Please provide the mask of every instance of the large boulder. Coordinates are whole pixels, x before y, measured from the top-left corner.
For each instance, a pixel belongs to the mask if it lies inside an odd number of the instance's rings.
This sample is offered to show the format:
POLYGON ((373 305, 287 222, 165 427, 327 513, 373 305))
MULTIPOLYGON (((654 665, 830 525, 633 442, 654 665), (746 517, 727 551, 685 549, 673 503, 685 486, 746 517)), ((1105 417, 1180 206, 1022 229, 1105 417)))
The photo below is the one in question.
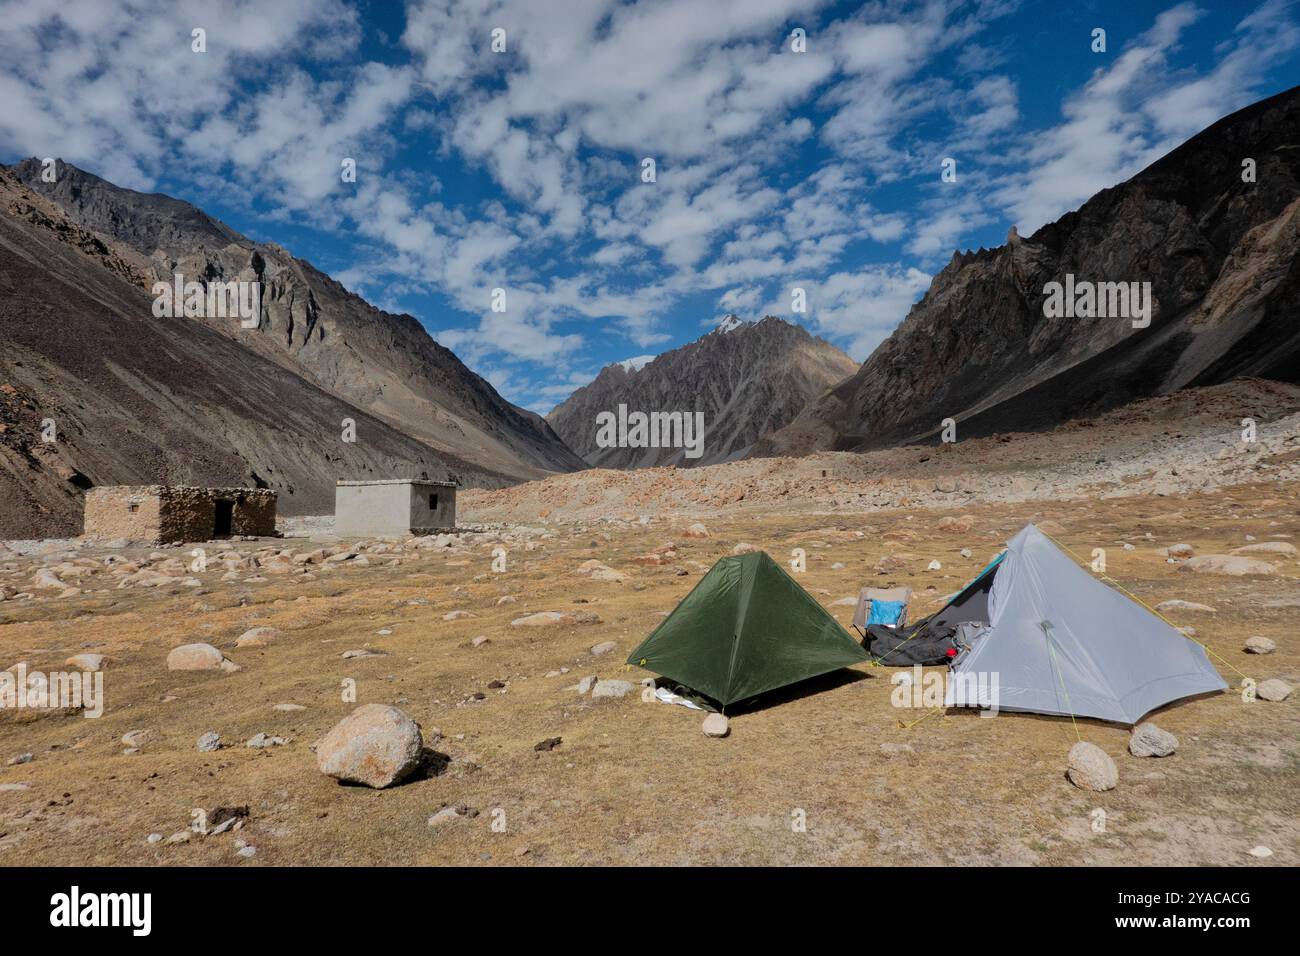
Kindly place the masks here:
POLYGON ((1118 770, 1113 760, 1106 752, 1096 745, 1088 742, 1078 742, 1069 750, 1067 777, 1078 788, 1095 791, 1106 791, 1114 788, 1118 781, 1118 770))
POLYGON ((225 658, 221 651, 208 643, 193 643, 176 647, 167 655, 167 668, 174 671, 201 670, 216 670, 221 668, 225 658))
POLYGON ((419 766, 423 745, 420 729, 408 716, 395 707, 378 704, 366 704, 358 707, 326 734, 317 746, 316 753, 320 772, 344 782, 358 783, 375 788, 384 788, 400 782, 407 777, 419 766))

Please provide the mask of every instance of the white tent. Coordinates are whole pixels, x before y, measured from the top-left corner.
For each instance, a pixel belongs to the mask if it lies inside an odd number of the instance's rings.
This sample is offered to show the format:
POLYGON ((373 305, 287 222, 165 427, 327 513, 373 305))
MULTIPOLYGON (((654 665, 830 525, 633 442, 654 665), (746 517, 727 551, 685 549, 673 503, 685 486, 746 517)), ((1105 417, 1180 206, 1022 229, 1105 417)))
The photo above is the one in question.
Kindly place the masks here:
POLYGON ((945 705, 994 706, 1002 709, 1096 718, 1132 725, 1154 709, 1178 699, 1228 687, 1211 665, 1203 648, 1154 614, 1103 583, 1061 551, 1031 523, 1010 540, 1005 558, 997 565, 988 600, 988 626, 952 662, 945 705), (992 679, 978 680, 996 674, 997 700, 992 699, 992 679))

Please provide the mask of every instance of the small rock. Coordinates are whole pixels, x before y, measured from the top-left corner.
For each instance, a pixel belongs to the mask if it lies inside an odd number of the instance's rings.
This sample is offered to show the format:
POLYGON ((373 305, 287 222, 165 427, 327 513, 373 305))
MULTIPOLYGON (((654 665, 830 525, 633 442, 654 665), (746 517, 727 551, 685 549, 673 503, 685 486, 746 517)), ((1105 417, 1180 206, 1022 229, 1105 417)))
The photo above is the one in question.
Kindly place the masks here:
POLYGON ((168 655, 166 664, 169 670, 177 671, 198 670, 215 670, 220 669, 225 659, 221 651, 207 643, 193 643, 176 647, 168 655))
POLYGON ((430 816, 427 821, 428 826, 434 827, 466 818, 472 818, 478 816, 478 811, 461 804, 445 807, 430 816))
POLYGON ((684 536, 690 538, 702 539, 710 537, 710 533, 704 524, 698 522, 689 526, 684 532, 684 536))
POLYGON ((1248 850, 1249 854, 1257 858, 1265 859, 1270 857, 1274 854, 1270 848, 1260 845, 1248 850))
POLYGON ((1106 791, 1114 788, 1118 781, 1118 771, 1114 762, 1106 752, 1096 745, 1088 742, 1078 742, 1069 750, 1067 776, 1075 786, 1092 791, 1106 791))
POLYGON ((146 839, 148 844, 155 844, 163 841, 164 837, 161 833, 150 833, 146 839))
POLYGON ((580 696, 587 696, 598 681, 598 676, 592 675, 580 680, 574 688, 580 696))
POLYGON ((264 749, 276 746, 282 746, 289 742, 286 738, 269 735, 262 731, 246 742, 245 746, 254 749, 264 749))
POLYGON ((592 580, 619 583, 626 581, 626 575, 596 560, 589 560, 584 562, 574 571, 575 575, 588 577, 592 580))
POLYGON ((534 745, 534 750, 540 752, 549 752, 562 743, 562 737, 552 737, 541 741, 534 745))
POLYGON ((1273 653, 1276 649, 1276 645, 1274 641, 1268 638, 1260 636, 1252 636, 1245 641, 1244 648, 1245 652, 1260 655, 1265 655, 1273 653))
POLYGON ((1168 557, 1182 559, 1192 558, 1195 554, 1194 548, 1189 544, 1183 543, 1179 543, 1166 548, 1165 552, 1168 557))
POLYGON ((1279 679, 1269 679, 1258 684, 1256 690, 1256 696, 1261 699, 1274 702, 1284 701, 1292 692, 1292 686, 1279 679))
POLYGON ((473 638, 470 643, 475 648, 484 646, 492 642, 490 640, 487 636, 480 635, 473 638))
POLYGON ((476 616, 471 612, 467 610, 453 610, 443 615, 441 620, 448 621, 454 621, 468 618, 472 618, 476 616))
POLYGON ((1155 723, 1145 722, 1134 727, 1131 733, 1129 744, 1130 753, 1137 757, 1163 757, 1174 753, 1178 745, 1176 736, 1160 728, 1155 723))
POLYGON ((1191 612, 1217 613, 1217 609, 1208 605, 1176 599, 1172 600, 1168 600, 1156 605, 1156 610, 1162 612, 1180 611, 1191 612))
POLYGON ((710 713, 702 723, 701 728, 704 735, 713 738, 723 738, 729 735, 729 721, 724 715, 717 713, 710 713))
POLYGON ((543 611, 512 620, 511 625, 517 627, 526 627, 545 626, 561 624, 591 624, 600 623, 600 619, 596 614, 588 612, 567 612, 543 611))
POLYGON ((32 762, 34 759, 34 755, 29 752, 18 754, 7 761, 7 766, 13 766, 25 764, 32 762))
POLYGON ((1244 554, 1257 553, 1274 554, 1290 558, 1300 557, 1300 550, 1295 545, 1281 541, 1273 541, 1247 545, 1233 549, 1232 554, 1244 554))
POLYGON ((154 735, 151 731, 143 729, 137 729, 129 731, 121 737, 121 742, 129 748, 141 748, 148 741, 152 739, 154 735))
POLYGON ((245 845, 236 851, 238 856, 245 858, 250 858, 256 855, 257 851, 255 847, 251 845, 245 845))
POLYGON ((974 524, 974 517, 970 515, 963 515, 959 517, 949 516, 941 518, 936 524, 936 529, 942 531, 963 534, 969 532, 974 524))
POLYGON ((617 648, 617 643, 613 641, 605 641, 592 646, 590 652, 592 656, 602 656, 613 651, 617 648))
POLYGON ((913 753, 914 749, 911 744, 901 743, 886 742, 881 744, 879 748, 882 753, 888 756, 896 756, 907 753, 913 753))
POLYGON ((632 691, 634 685, 627 681, 621 680, 598 680, 592 689, 591 694, 592 699, 605 698, 622 698, 632 691))
POLYGON ((73 666, 85 671, 98 671, 102 670, 107 659, 105 655, 93 653, 82 653, 70 657, 65 660, 66 665, 73 666))
POLYGON ((284 712, 293 712, 302 711, 306 709, 304 705, 292 703, 279 703, 274 705, 273 706, 273 710, 284 712))
POLYGON ((213 731, 209 731, 200 736, 196 743, 196 749, 200 752, 214 752, 220 749, 221 743, 219 734, 213 731))
POLYGON ((1260 575, 1275 575, 1279 572, 1274 565, 1265 561, 1234 555, 1222 555, 1210 554, 1192 558, 1184 563, 1179 570, 1189 570, 1194 572, 1220 574, 1235 576, 1260 575))
POLYGON ((255 627, 245 632, 236 639, 236 647, 262 647, 267 646, 268 642, 280 633, 276 628, 264 627, 255 627))
POLYGON ((178 831, 166 839, 166 844, 181 844, 190 842, 191 836, 189 831, 178 831))

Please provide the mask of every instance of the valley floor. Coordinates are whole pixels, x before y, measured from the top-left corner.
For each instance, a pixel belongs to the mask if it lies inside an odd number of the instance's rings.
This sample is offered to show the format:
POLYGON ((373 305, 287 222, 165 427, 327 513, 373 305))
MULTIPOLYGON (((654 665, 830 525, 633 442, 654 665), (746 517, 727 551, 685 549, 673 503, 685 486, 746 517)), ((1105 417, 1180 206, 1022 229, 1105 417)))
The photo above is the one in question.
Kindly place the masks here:
MULTIPOLYGON (((1265 554, 1276 573, 1244 577, 1198 573, 1167 561, 1163 548, 1185 542, 1203 554, 1300 537, 1296 483, 1269 479, 1162 497, 1047 497, 1019 503, 963 499, 956 508, 825 509, 820 503, 739 504, 707 515, 708 538, 683 533, 701 516, 651 510, 503 525, 455 536, 385 543, 295 538, 207 545, 226 562, 191 575, 187 549, 113 549, 54 542, 0 553, 0 660, 55 671, 73 653, 107 654, 103 718, 30 711, 0 714, 0 864, 467 864, 939 864, 1298 865, 1300 858, 1295 792, 1300 779, 1300 700, 1244 702, 1235 688, 1242 674, 1300 682, 1300 564, 1292 554, 1265 554), (1119 765, 1119 788, 1100 794, 1077 790, 1063 775, 1076 730, 1069 719, 893 707, 889 669, 862 665, 734 714, 728 739, 704 738, 699 712, 628 696, 594 701, 569 688, 586 675, 636 682, 647 674, 621 662, 715 561, 745 541, 786 562, 796 546, 809 554, 801 583, 847 625, 860 585, 910 584, 917 591, 914 619, 966 582, 1027 521, 1041 522, 1078 556, 1106 548, 1110 573, 1148 604, 1182 598, 1217 610, 1169 614, 1214 650, 1213 662, 1234 690, 1169 706, 1151 717, 1181 742, 1170 758, 1140 759, 1127 754, 1127 728, 1080 720, 1077 734, 1105 749, 1119 765), (356 681, 358 703, 392 703, 416 719, 438 757, 435 770, 387 791, 341 785, 319 772, 310 746, 354 707, 340 698, 347 677, 356 681), (172 646, 210 641, 242 668, 237 672, 168 672, 164 662, 172 646), (189 828, 192 810, 245 806, 250 814, 240 831, 150 844, 189 828), (527 628, 511 621, 545 610, 593 613, 596 621, 527 628), (171 579, 151 586, 117 585, 136 571, 104 566, 110 554, 171 579), (42 566, 78 585, 60 598, 29 584, 42 566), (237 636, 259 625, 277 630, 264 647, 233 647, 237 636), (575 575, 591 559, 624 575, 620 583, 575 575), (478 813, 431 827, 427 818, 449 804, 478 813), (1277 641, 1272 655, 1247 655, 1242 644, 1254 634, 1277 641), (284 745, 252 750, 244 742, 261 733, 287 738, 284 745), (195 740, 210 730, 221 735, 222 750, 199 753, 195 740), (497 545, 507 548, 507 572, 490 569, 497 545), (1106 810, 1105 833, 1092 832, 1093 809, 1106 810), (589 649, 608 640, 616 650, 594 657, 589 649), (1265 861, 1248 854, 1259 844, 1274 851, 1265 861), (345 660, 344 651, 364 649, 377 655, 345 660), (333 550, 358 557, 322 563, 333 550)), ((497 520, 492 509, 467 497, 462 520, 497 520)))

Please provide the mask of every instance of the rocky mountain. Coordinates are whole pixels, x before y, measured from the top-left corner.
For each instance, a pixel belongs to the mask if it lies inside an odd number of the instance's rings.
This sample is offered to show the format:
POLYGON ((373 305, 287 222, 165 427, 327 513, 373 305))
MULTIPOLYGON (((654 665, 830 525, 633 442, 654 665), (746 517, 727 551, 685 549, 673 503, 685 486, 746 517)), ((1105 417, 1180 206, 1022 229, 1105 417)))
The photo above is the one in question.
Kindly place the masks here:
MULTIPOLYGON (((309 376, 275 340, 301 344, 302 301, 316 301, 312 341, 338 336, 376 365, 374 378, 389 383, 392 369, 378 364, 384 341, 395 350, 417 339, 402 320, 349 303, 347 319, 367 319, 374 328, 353 332, 326 314, 346 294, 296 259, 277 263, 283 296, 270 302, 258 331, 247 333, 257 348, 216 323, 190 318, 154 318, 149 290, 159 260, 120 240, 83 226, 49 198, 32 190, 10 170, 0 167, 0 538, 60 536, 80 533, 82 491, 94 485, 155 482, 270 487, 280 492, 280 511, 289 515, 331 513, 335 479, 414 475, 498 488, 518 478, 434 447, 325 385, 326 374, 309 376), (342 441, 344 418, 355 421, 356 442, 342 441), (320 291, 298 284, 299 275, 312 276, 320 291)), ((543 424, 513 413, 493 391, 436 346, 409 361, 429 376, 450 369, 464 393, 447 418, 481 412, 466 433, 522 434, 562 464, 568 453, 543 424)), ((173 200, 148 196, 144 214, 126 231, 156 229, 169 241, 186 242, 201 233, 225 240, 224 226, 173 200)), ((269 255, 261 259, 264 276, 272 269, 269 255)))
POLYGON ((546 418, 558 434, 591 465, 610 468, 633 468, 672 464, 687 466, 717 463, 744 456, 760 437, 788 423, 812 399, 856 370, 856 364, 842 352, 798 325, 771 316, 751 323, 729 315, 712 331, 696 341, 645 362, 619 362, 603 368, 593 382, 575 392, 546 418), (618 416, 620 404, 630 413, 703 413, 704 436, 698 457, 692 457, 684 447, 600 447, 600 413, 618 416))
MULTIPOLYGON (((1045 428, 1063 420, 1090 417, 1141 396, 1167 394, 1187 386, 1214 385, 1243 375, 1300 382, 1300 182, 1300 86, 1225 117, 1129 180, 1099 193, 1077 210, 1021 239, 1012 229, 1005 246, 955 254, 901 324, 853 376, 821 396, 784 429, 759 443, 755 455, 788 455, 820 450, 855 450, 935 439, 944 418, 956 419, 958 440, 1003 431, 1045 428), (1123 317, 1088 317, 1083 283, 1150 283, 1151 322, 1123 317), (1050 283, 1076 289, 1075 308, 1057 315, 1061 295, 1050 283)), ((1111 288, 1103 293, 1110 313, 1119 302, 1111 288)))
POLYGON ((539 415, 512 405, 447 349, 436 343, 414 317, 381 311, 279 245, 255 243, 185 201, 123 189, 75 167, 57 162, 55 183, 42 182, 40 162, 29 158, 10 169, 25 187, 59 206, 73 223, 129 248, 145 259, 140 269, 147 285, 182 275, 185 281, 213 282, 240 279, 262 283, 261 309, 256 328, 249 331, 226 319, 194 319, 219 333, 441 452, 509 477, 525 479, 584 466, 539 415))

